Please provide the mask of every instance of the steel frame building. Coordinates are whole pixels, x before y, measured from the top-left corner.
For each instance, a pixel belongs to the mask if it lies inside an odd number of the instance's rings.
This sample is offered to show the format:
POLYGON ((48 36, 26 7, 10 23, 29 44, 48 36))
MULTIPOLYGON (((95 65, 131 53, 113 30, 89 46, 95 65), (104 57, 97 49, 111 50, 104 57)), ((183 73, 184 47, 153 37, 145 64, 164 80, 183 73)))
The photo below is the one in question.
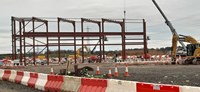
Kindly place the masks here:
MULTIPOLYGON (((100 60, 106 59, 105 58, 105 46, 110 45, 121 45, 122 49, 122 59, 125 60, 126 58, 126 45, 143 45, 144 49, 144 54, 148 53, 147 52, 146 25, 145 19, 141 19, 143 27, 142 32, 126 32, 125 29, 125 20, 123 19, 104 19, 106 18, 98 19, 94 19, 82 18, 78 19, 79 21, 68 18, 55 18, 57 23, 57 31, 55 32, 49 32, 49 25, 50 20, 43 18, 31 17, 27 18, 21 17, 13 17, 11 18, 12 30, 12 51, 13 57, 11 58, 16 59, 18 54, 19 55, 19 59, 26 65, 26 53, 31 51, 32 49, 34 65, 36 61, 36 47, 43 47, 45 48, 40 51, 44 51, 46 49, 47 54, 46 52, 47 63, 49 64, 49 47, 53 46, 57 46, 58 48, 58 55, 59 61, 61 61, 61 57, 60 52, 61 51, 60 47, 63 46, 73 46, 74 48, 74 55, 76 59, 76 50, 77 50, 76 46, 82 46, 82 60, 84 60, 84 51, 83 47, 84 45, 84 41, 86 37, 96 37, 99 39, 91 39, 89 40, 93 40, 99 41, 98 47, 99 45, 100 56, 100 60), (107 32, 104 30, 106 23, 104 22, 117 24, 121 27, 120 32, 107 32), (103 39, 107 36, 117 36, 121 36, 121 43, 117 44, 113 44, 105 43, 103 39), (98 32, 85 32, 84 27, 84 23, 87 22, 95 24, 98 26, 98 32), (73 25, 73 32, 60 32, 60 24, 61 22, 65 22, 73 25), (126 36, 134 36, 137 35, 143 36, 142 42, 134 42, 134 39, 126 39, 126 36), (42 26, 46 28, 45 32, 37 32, 36 29, 42 26), (76 29, 76 25, 77 21, 81 23, 81 31, 77 31, 76 29), (66 41, 70 40, 74 42, 70 43, 61 43, 61 40, 66 40, 66 41), (27 25, 29 24, 32 23, 32 26, 31 30, 27 30, 27 25), (46 42, 41 41, 36 38, 45 38, 46 42), (71 38, 65 39, 61 39, 61 37, 73 37, 71 38), (51 43, 50 44, 51 40, 57 41, 57 43, 51 43), (25 41, 28 39, 28 38, 33 40, 30 42, 25 41), (35 43, 37 42, 44 43, 41 45, 39 45, 35 43), (27 51, 25 50, 29 47, 31 47, 31 49, 27 51), (35 23, 43 23, 41 24, 36 26, 35 23), (126 42, 127 40, 131 40, 133 42, 126 42), (77 40, 81 41, 81 43, 77 43, 77 40), (52 37, 57 38, 55 39, 51 39, 52 37)), ((94 46, 97 44, 86 44, 90 46, 94 46)), ((75 63, 77 62, 75 58, 75 63)))

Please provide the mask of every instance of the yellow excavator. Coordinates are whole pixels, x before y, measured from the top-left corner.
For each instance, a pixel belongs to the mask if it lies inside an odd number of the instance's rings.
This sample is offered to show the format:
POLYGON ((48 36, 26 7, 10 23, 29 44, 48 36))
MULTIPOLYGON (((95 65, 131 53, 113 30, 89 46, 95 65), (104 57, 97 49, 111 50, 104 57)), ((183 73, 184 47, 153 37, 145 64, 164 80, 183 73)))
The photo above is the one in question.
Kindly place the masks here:
MULTIPOLYGON (((82 57, 80 56, 80 52, 82 49, 82 47, 81 47, 77 50, 76 51, 76 56, 78 58, 82 57)), ((69 55, 68 58, 71 59, 69 58, 74 59, 75 57, 74 55, 69 55)), ((85 48, 88 53, 89 51, 89 49, 85 46, 87 45, 82 46, 85 48)))
POLYGON ((200 64, 200 44, 197 40, 190 36, 181 35, 177 34, 177 33, 171 23, 167 18, 158 5, 155 1, 156 0, 152 0, 154 4, 161 14, 165 20, 165 22, 169 27, 173 35, 172 42, 172 64, 176 64, 177 52, 177 42, 178 42, 183 46, 181 47, 185 50, 182 51, 186 51, 186 56, 185 60, 184 60, 180 63, 185 64, 200 64), (189 43, 186 47, 185 44, 182 42, 187 42, 189 43))
MULTIPOLYGON (((185 60, 184 60, 180 62, 177 63, 186 64, 200 64, 200 44, 197 40, 190 36, 179 35, 182 37, 183 42, 191 43, 186 46, 186 52, 187 50, 186 55, 186 56, 185 60)), ((172 42, 172 61, 173 59, 175 63, 177 56, 177 43, 179 39, 180 38, 175 35, 173 35, 172 42)))

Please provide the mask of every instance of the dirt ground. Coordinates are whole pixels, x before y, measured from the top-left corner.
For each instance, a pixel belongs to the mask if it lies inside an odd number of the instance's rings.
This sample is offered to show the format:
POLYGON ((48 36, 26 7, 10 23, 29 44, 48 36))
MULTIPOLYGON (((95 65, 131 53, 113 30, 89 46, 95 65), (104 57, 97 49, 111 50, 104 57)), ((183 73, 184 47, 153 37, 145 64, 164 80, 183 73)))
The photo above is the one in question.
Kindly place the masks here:
POLYGON ((0 81, 0 92, 41 92, 41 91, 34 89, 28 87, 23 85, 17 84, 11 82, 5 81, 0 81))
MULTIPOLYGON (((196 86, 200 87, 200 65, 132 65, 128 66, 129 75, 131 76, 125 77, 124 78, 125 67, 123 64, 119 65, 118 66, 119 77, 112 77, 112 79, 116 79, 134 81, 145 82, 161 84, 168 84, 179 85, 196 86)), ((51 66, 28 66, 24 68, 19 68, 15 70, 31 71, 34 72, 46 73, 50 73, 50 70, 51 66)), ((114 68, 115 63, 101 63, 100 65, 99 63, 101 75, 102 74, 106 74, 108 73, 108 69, 111 68, 112 72, 113 75, 115 66, 114 68)), ((91 63, 89 64, 79 64, 79 68, 86 66, 89 66, 93 68, 95 70, 92 72, 89 73, 91 74, 95 74, 96 72, 96 68, 97 64, 91 63)), ((52 67, 54 68, 54 72, 58 74, 60 73, 60 69, 65 69, 66 67, 66 65, 53 65, 52 67)), ((15 88, 15 84, 11 84, 0 81, 0 83, 5 83, 5 85, 10 85, 6 87, 4 87, 11 90, 14 89, 18 90, 18 88, 15 88)), ((32 91, 30 91, 28 87, 27 89, 28 91, 9 91, 11 92, 38 92, 34 90, 32 91)), ((73 71, 73 66, 72 64, 69 68, 70 71, 73 71)), ((5 88, 0 85, 0 92, 1 92, 1 88, 5 88)), ((10 92, 8 91, 3 91, 6 92, 10 92)))

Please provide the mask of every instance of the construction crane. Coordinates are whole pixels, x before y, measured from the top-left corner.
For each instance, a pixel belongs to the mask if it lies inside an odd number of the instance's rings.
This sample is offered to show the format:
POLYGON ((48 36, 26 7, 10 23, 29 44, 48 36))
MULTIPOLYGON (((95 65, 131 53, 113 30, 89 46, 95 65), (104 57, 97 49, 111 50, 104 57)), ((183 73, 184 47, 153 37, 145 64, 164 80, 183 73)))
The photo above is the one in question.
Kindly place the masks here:
POLYGON ((169 27, 173 35, 172 42, 172 64, 175 64, 176 63, 177 47, 177 41, 179 41, 179 42, 182 46, 185 52, 186 51, 187 51, 186 54, 187 57, 186 58, 182 63, 187 64, 193 63, 194 64, 200 64, 200 43, 198 42, 197 41, 197 40, 190 36, 180 35, 177 33, 175 29, 172 25, 172 24, 167 18, 158 5, 155 0, 152 0, 154 4, 157 8, 165 20, 165 22, 169 27), (186 42, 191 43, 187 45, 187 48, 183 42, 186 42))
MULTIPOLYGON (((91 56, 90 57, 90 61, 94 62, 95 61, 97 60, 99 55, 93 55, 96 48, 99 43, 100 43, 101 39, 95 44, 95 45, 91 51, 90 52, 91 56)), ((107 37, 104 37, 103 41, 108 41, 107 37)))
MULTIPOLYGON (((99 40, 95 45, 93 49, 91 50, 91 54, 94 54, 94 51, 99 43, 100 43, 101 40, 99 40)), ((108 41, 107 37, 104 37, 103 41, 108 41)))
POLYGON ((93 54, 94 54, 94 50, 95 50, 100 41, 98 41, 97 44, 96 43, 93 49, 92 49, 90 53, 93 54))

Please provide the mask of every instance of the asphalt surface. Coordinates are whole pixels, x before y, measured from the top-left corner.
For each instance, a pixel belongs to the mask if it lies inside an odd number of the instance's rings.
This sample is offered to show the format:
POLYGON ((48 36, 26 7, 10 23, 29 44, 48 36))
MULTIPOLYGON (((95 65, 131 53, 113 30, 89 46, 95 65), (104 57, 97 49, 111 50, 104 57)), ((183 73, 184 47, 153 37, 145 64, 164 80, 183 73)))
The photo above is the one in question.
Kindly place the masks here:
MULTIPOLYGON (((126 80, 133 81, 146 82, 151 83, 176 85, 180 85, 195 86, 200 87, 200 65, 132 65, 128 66, 129 75, 131 76, 125 77, 124 78, 125 67, 123 64, 119 65, 118 66, 119 77, 112 77, 112 79, 126 80)), ((0 81, 0 92, 38 92, 38 90, 31 89, 27 87, 20 85, 8 82, 0 81), (7 89, 7 91, 1 91, 3 88, 3 90, 7 89)), ((17 70, 21 70, 44 73, 50 73, 50 66, 27 66, 29 67, 15 69, 17 70)), ((105 63, 103 64, 99 64, 101 74, 106 74, 108 73, 108 69, 111 68, 112 72, 113 75, 114 71, 114 63, 105 63)), ((79 64, 79 68, 86 66, 89 66, 93 68, 95 70, 89 73, 91 74, 95 74, 96 72, 96 68, 97 64, 79 64)), ((60 73, 60 69, 65 69, 66 67, 66 65, 55 65, 54 67, 53 65, 54 71, 54 72, 58 74, 60 73)), ((73 71, 73 66, 72 64, 69 68, 70 71, 73 71)))

